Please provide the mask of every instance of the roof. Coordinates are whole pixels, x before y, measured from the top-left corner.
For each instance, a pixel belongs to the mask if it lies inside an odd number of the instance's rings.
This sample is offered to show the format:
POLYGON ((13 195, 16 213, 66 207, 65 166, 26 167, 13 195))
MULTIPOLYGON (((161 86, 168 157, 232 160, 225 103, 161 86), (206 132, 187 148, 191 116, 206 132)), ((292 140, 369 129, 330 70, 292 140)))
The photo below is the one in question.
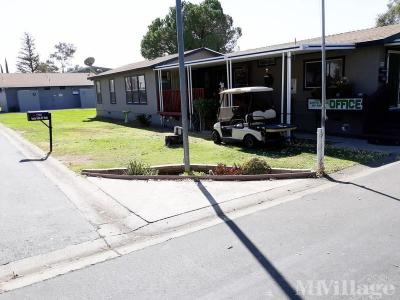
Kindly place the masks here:
POLYGON ((88 79, 89 73, 7 73, 5 74, 0 74, 0 88, 13 88, 26 87, 24 88, 33 87, 40 87, 63 86, 92 86, 93 82, 88 79))
MULTIPOLYGON (((122 73, 140 69, 150 68, 170 62, 178 58, 178 53, 164 56, 151 60, 145 60, 122 66, 90 77, 91 79, 94 78, 101 77, 113 74, 122 73)), ((185 56, 186 56, 202 51, 206 51, 215 56, 220 56, 224 54, 212 50, 207 48, 197 48, 199 49, 190 50, 185 52, 185 56)))
MULTIPOLYGON (((348 45, 357 45, 383 41, 400 34, 400 24, 385 26, 366 29, 331 35, 326 37, 326 44, 331 46, 348 45)), ((241 51, 234 52, 227 55, 227 57, 232 57, 263 52, 269 52, 283 49, 287 49, 307 45, 321 45, 321 37, 314 38, 274 45, 241 51)))

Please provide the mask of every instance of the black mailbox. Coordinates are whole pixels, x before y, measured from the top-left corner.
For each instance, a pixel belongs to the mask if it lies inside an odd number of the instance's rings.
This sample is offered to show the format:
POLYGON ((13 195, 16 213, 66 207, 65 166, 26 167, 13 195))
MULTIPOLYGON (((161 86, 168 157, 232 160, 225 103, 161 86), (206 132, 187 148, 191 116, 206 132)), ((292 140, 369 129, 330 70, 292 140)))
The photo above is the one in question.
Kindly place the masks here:
POLYGON ((27 114, 28 121, 35 121, 50 120, 51 118, 51 113, 47 111, 28 111, 27 114))

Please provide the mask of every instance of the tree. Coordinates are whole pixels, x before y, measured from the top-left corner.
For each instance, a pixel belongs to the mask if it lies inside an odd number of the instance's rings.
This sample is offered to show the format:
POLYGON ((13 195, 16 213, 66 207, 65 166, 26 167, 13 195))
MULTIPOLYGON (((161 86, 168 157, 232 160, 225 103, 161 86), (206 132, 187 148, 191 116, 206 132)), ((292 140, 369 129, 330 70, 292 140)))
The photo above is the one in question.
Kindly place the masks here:
POLYGON ((388 9, 385 13, 378 15, 377 21, 376 23, 377 27, 389 25, 398 24, 400 23, 400 0, 390 0, 387 6, 389 8, 388 9))
POLYGON ((70 61, 74 55, 76 51, 76 47, 72 44, 63 42, 59 42, 59 43, 55 45, 56 51, 49 56, 54 59, 60 64, 60 68, 63 73, 65 72, 67 66, 70 65, 70 61))
MULTIPOLYGON (((184 36, 185 50, 190 50, 202 47, 207 47, 213 50, 224 53, 231 52, 237 46, 237 40, 242 36, 242 31, 240 27, 234 27, 232 17, 224 13, 221 4, 218 0, 205 0, 197 5, 186 1, 182 2, 182 10, 184 21, 184 36)), ((177 52, 176 25, 176 14, 175 7, 171 7, 168 14, 163 19, 159 18, 155 19, 148 27, 148 31, 141 41, 141 52, 142 56, 148 59, 153 59, 160 56, 177 52)))
POLYGON ((34 38, 29 33, 25 32, 23 37, 22 40, 22 44, 21 49, 19 53, 18 60, 16 65, 18 70, 19 71, 23 73, 33 73, 37 71, 39 64, 39 55, 36 50, 34 38))
POLYGON ((52 60, 49 59, 45 62, 40 62, 37 72, 42 73, 56 73, 60 70, 59 69, 54 63, 52 60))

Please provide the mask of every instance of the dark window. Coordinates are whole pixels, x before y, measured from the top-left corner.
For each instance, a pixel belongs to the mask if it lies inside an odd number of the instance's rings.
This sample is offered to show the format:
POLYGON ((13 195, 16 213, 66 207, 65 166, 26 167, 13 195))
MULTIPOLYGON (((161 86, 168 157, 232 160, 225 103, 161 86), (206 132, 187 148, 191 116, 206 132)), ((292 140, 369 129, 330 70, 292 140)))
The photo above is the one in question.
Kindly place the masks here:
POLYGON ((44 87, 44 90, 50 90, 50 87, 44 87))
POLYGON ((61 90, 65 90, 67 88, 64 86, 60 86, 59 89, 61 90))
MULTIPOLYGON (((304 86, 306 89, 319 88, 321 87, 321 82, 322 76, 321 70, 322 66, 321 65, 321 61, 306 61, 304 64, 304 86)), ((344 58, 336 58, 334 59, 328 59, 326 63, 327 64, 326 68, 327 74, 327 87, 335 86, 336 82, 342 79, 344 75, 344 58)))
POLYGON ((127 104, 147 104, 147 94, 146 89, 145 76, 143 75, 138 75, 140 76, 135 76, 125 77, 125 81, 126 99, 127 104))
POLYGON ((101 89, 101 85, 100 81, 96 81, 96 91, 97 99, 97 103, 100 104, 102 103, 102 96, 101 89))
POLYGON ((112 104, 116 104, 116 100, 115 85, 114 79, 110 79, 109 82, 110 99, 110 103, 112 104))

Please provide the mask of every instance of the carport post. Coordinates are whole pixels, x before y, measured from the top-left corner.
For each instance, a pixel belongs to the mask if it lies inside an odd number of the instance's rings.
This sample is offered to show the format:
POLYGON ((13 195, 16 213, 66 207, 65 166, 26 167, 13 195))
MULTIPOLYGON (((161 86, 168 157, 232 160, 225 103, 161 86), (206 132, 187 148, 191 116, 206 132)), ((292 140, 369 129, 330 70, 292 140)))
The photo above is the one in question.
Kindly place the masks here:
POLYGON ((184 154, 184 166, 185 172, 190 172, 189 146, 188 135, 188 122, 187 118, 188 108, 187 102, 186 79, 186 75, 184 61, 184 47, 183 30, 182 7, 181 0, 176 0, 176 14, 177 34, 177 38, 179 58, 179 68, 180 86, 181 108, 182 127, 182 131, 184 154))
POLYGON ((321 71, 322 75, 321 76, 321 128, 318 129, 317 139, 317 171, 319 174, 323 174, 325 170, 324 162, 325 150, 325 133, 326 111, 326 51, 325 47, 326 42, 325 31, 325 0, 321 0, 321 8, 322 6, 321 15, 322 26, 321 47, 321 66, 322 64, 321 71))
MULTIPOLYGON (((287 57, 287 96, 286 94, 287 100, 287 113, 286 120, 287 124, 291 124, 291 97, 292 93, 291 92, 292 88, 291 84, 292 70, 292 56, 291 52, 288 52, 287 57)), ((290 136, 290 132, 288 132, 289 138, 290 136)))
POLYGON ((285 52, 283 52, 282 55, 282 80, 281 97, 281 123, 284 123, 284 109, 285 91, 285 52))

